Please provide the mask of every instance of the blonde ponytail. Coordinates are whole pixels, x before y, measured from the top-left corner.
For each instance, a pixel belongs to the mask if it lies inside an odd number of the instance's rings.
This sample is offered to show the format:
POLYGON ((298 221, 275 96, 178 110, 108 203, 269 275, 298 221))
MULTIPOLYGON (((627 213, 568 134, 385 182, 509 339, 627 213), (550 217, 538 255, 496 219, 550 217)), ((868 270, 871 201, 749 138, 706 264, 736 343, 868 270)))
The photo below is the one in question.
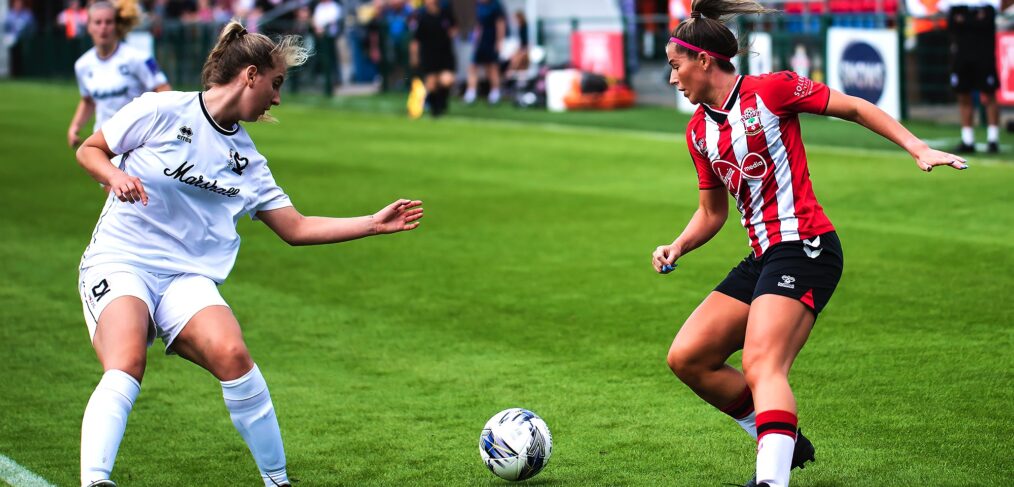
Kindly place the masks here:
POLYGON ((112 10, 115 15, 115 28, 118 39, 123 40, 140 22, 141 12, 137 0, 118 0, 114 1, 104 0, 100 0, 91 4, 88 9, 89 14, 96 10, 105 9, 112 10))
POLYGON ((208 56, 202 70, 202 83, 206 89, 214 85, 223 85, 228 83, 246 66, 254 65, 260 70, 276 67, 276 63, 282 63, 288 68, 299 66, 305 63, 311 53, 302 43, 302 37, 294 35, 283 36, 277 42, 262 34, 248 32, 238 20, 232 20, 222 30, 216 44, 208 56))

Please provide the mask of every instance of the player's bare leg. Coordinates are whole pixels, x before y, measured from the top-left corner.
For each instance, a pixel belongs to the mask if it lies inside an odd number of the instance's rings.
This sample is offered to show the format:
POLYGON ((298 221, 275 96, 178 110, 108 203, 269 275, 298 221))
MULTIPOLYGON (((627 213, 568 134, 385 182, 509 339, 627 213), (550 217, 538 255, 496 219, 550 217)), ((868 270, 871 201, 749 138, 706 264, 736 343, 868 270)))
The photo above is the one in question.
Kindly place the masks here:
POLYGON ((499 102, 501 96, 500 85, 500 76, 499 65, 496 63, 491 63, 486 65, 486 71, 490 84, 490 91, 488 97, 488 102, 491 104, 495 104, 499 102))
POLYGON ((961 141, 954 152, 963 153, 970 153, 975 151, 972 98, 970 93, 957 93, 956 95, 959 108, 959 113, 962 127, 961 132, 961 141))
POLYGON ((206 369, 221 381, 224 399, 233 422, 251 451, 266 486, 288 485, 284 451, 280 431, 266 382, 251 358, 242 336, 240 327, 230 308, 223 306, 209 306, 195 314, 176 338, 171 347, 174 352, 206 369))
POLYGON ((750 305, 719 292, 712 292, 687 319, 675 338, 668 352, 667 361, 672 371, 700 397, 712 405, 733 417, 752 437, 757 437, 754 421, 752 396, 743 373, 725 363, 731 355, 742 348, 750 309, 750 305))
POLYGON ((986 109, 987 123, 987 133, 988 153, 999 153, 999 110, 996 93, 986 93, 982 94, 982 102, 986 109))
POLYGON ((128 417, 138 394, 146 363, 147 336, 150 317, 147 306, 142 300, 131 296, 121 296, 106 306, 98 320, 92 343, 104 371, 102 378, 90 398, 82 419, 80 460, 81 486, 109 479, 125 429, 128 417))
POLYGON ((757 483, 766 483, 772 487, 787 487, 796 444, 797 426, 796 403, 788 381, 788 373, 796 357, 808 338, 815 319, 813 312, 798 300, 783 296, 767 294, 757 297, 752 303, 747 326, 743 357, 743 363, 746 379, 752 391, 757 414, 758 447, 757 468, 757 483))
POLYGON ((712 292, 687 319, 677 334, 668 352, 667 361, 672 371, 701 398, 716 407, 721 408, 735 399, 747 385, 743 373, 726 364, 726 360, 734 353, 742 349, 750 306, 734 298, 718 292, 712 292))

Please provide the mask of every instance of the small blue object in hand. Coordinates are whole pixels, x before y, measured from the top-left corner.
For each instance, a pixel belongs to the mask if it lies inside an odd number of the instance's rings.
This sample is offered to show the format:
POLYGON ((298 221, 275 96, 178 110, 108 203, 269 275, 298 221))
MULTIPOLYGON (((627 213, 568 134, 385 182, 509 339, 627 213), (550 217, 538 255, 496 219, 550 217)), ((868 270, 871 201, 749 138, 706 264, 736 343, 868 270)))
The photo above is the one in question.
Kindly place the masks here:
POLYGON ((673 263, 675 264, 666 264, 662 266, 661 271, 662 274, 667 274, 671 272, 676 268, 678 264, 673 263))

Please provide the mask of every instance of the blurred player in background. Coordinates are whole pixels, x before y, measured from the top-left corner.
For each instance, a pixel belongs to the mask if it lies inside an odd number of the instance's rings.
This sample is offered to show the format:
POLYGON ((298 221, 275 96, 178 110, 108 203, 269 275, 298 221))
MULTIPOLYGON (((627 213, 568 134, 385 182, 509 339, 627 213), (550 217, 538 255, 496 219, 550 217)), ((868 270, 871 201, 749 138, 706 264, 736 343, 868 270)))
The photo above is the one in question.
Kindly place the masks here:
POLYGON ((999 153, 999 111, 996 94, 999 84, 997 73, 996 42, 996 20, 1000 5, 1000 0, 942 0, 938 5, 940 10, 947 13, 948 31, 951 37, 951 85, 957 95, 961 120, 961 141, 956 149, 957 153, 975 153, 972 93, 978 92, 986 108, 988 153, 999 153))
POLYGON ((95 115, 94 131, 99 130, 104 122, 134 98, 147 91, 165 91, 170 89, 167 79, 157 64, 154 58, 125 44, 124 39, 139 21, 140 12, 136 0, 120 0, 114 3, 107 1, 98 1, 91 4, 88 9, 87 31, 95 45, 75 62, 75 72, 81 97, 67 132, 67 142, 70 147, 76 147, 81 141, 79 134, 85 123, 95 115))
POLYGON ((756 477, 747 484, 774 487, 788 486, 790 470, 814 458, 814 446, 798 432, 796 402, 788 381, 789 369, 807 339, 814 322, 836 288, 843 268, 843 252, 834 227, 815 198, 809 178, 806 155, 800 132, 798 113, 823 114, 855 122, 903 147, 914 159, 919 169, 928 172, 940 164, 960 169, 967 167, 959 157, 932 149, 879 108, 860 98, 848 96, 789 71, 758 76, 738 76, 730 59, 740 51, 735 35, 721 22, 735 15, 769 12, 754 0, 694 0, 690 17, 677 25, 665 50, 672 69, 670 80, 691 102, 700 104, 686 129, 686 141, 699 178, 699 208, 679 236, 670 244, 659 246, 652 255, 652 266, 661 273, 670 272, 678 259, 709 241, 720 230, 728 217, 728 191, 735 199, 753 250, 689 316, 673 341, 666 360, 674 373, 703 399, 735 419, 757 442, 756 477), (726 364, 727 358, 742 348, 742 372, 726 364))
POLYGON ((448 110, 450 92, 455 80, 456 63, 453 43, 453 39, 457 34, 457 24, 450 5, 443 4, 442 0, 425 0, 423 5, 416 11, 413 23, 413 35, 410 47, 410 57, 412 65, 423 79, 427 95, 425 101, 433 117, 439 117, 448 110))
POLYGON ((477 20, 473 40, 474 50, 473 59, 468 69, 467 88, 463 98, 466 103, 472 103, 476 100, 478 85, 478 71, 480 67, 484 69, 490 86, 487 101, 492 104, 498 103, 501 95, 500 88, 500 61, 499 54, 506 34, 507 24, 506 14, 499 0, 479 0, 476 6, 477 20))
POLYGON ((372 215, 353 218, 305 217, 292 204, 241 124, 265 118, 267 110, 280 104, 280 91, 288 68, 303 64, 308 56, 297 35, 282 37, 277 43, 264 35, 249 33, 235 20, 226 25, 204 65, 202 79, 207 91, 147 93, 122 108, 77 150, 78 161, 92 177, 112 189, 81 262, 79 288, 90 337, 104 372, 82 416, 81 451, 81 485, 111 486, 110 473, 145 370, 147 349, 159 335, 169 354, 177 354, 209 371, 220 381, 225 404, 235 426, 249 448, 265 486, 289 486, 281 434, 265 379, 248 351, 238 321, 217 290, 234 265, 240 242, 235 223, 245 215, 262 221, 289 245, 326 244, 415 229, 423 215, 420 201, 398 200, 372 215), (110 164, 111 156, 124 153, 129 162, 119 168, 110 164))

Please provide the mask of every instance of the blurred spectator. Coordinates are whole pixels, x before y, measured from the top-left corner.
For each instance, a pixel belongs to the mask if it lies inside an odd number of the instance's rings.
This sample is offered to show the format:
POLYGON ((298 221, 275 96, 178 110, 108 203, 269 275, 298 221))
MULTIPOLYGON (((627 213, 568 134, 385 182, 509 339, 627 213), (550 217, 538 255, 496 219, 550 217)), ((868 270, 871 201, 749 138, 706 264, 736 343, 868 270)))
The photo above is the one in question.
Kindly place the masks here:
POLYGON ((528 38, 529 34, 527 20, 523 10, 517 10, 515 13, 515 20, 518 32, 519 47, 510 57, 507 68, 507 77, 509 78, 518 73, 526 71, 529 66, 529 42, 528 38))
POLYGON ((214 11, 209 0, 196 0, 196 8, 194 16, 194 20, 205 23, 212 23, 214 20, 214 11))
POLYGON ((64 27, 65 35, 67 39, 73 39, 79 36, 83 36, 86 31, 85 26, 87 25, 88 17, 87 9, 82 6, 80 0, 68 0, 66 8, 60 12, 57 18, 57 23, 64 27))
POLYGON ((957 95, 961 119, 961 141, 955 150, 958 153, 974 153, 973 104, 972 93, 977 90, 986 108, 988 153, 999 152, 999 113, 996 96, 998 81, 996 66, 996 15, 1000 8, 1000 0, 942 0, 939 6, 947 15, 952 47, 951 85, 957 95))
POLYGON ((196 18, 197 10, 197 4, 195 0, 168 0, 165 7, 165 15, 167 19, 171 19, 185 21, 191 21, 196 18))
POLYGON ((20 47, 23 40, 34 31, 35 23, 34 15, 24 0, 12 0, 7 16, 4 20, 4 47, 10 49, 11 76, 16 76, 22 73, 23 59, 20 47))
POLYGON ((464 99, 467 104, 475 101, 478 82, 478 68, 483 68, 490 85, 488 97, 489 103, 494 104, 500 100, 500 88, 499 55, 506 32, 506 15, 502 6, 498 0, 479 0, 476 6, 477 18, 477 24, 473 35, 474 55, 468 70, 468 84, 464 99))
POLYGON ((216 0, 212 11, 213 21, 217 23, 226 23, 233 17, 229 0, 216 0))
POLYGON ((455 80, 456 61, 454 52, 453 39, 457 33, 457 24, 451 7, 440 0, 425 0, 423 6, 416 11, 413 23, 413 34, 411 44, 411 63, 422 79, 427 93, 425 103, 429 106, 431 115, 437 118, 447 111, 451 88, 455 80))
POLYGON ((336 76, 336 84, 340 85, 342 81, 340 42, 342 30, 343 11, 340 5, 334 0, 320 0, 313 12, 312 19, 312 24, 316 35, 324 45, 320 45, 319 55, 328 57, 323 58, 325 69, 330 69, 331 73, 336 76))
POLYGON ((387 64, 387 87, 391 89, 402 89, 407 88, 409 58, 408 54, 410 33, 409 23, 413 12, 412 7, 404 0, 388 0, 382 11, 381 20, 386 27, 384 39, 385 60, 387 64))

